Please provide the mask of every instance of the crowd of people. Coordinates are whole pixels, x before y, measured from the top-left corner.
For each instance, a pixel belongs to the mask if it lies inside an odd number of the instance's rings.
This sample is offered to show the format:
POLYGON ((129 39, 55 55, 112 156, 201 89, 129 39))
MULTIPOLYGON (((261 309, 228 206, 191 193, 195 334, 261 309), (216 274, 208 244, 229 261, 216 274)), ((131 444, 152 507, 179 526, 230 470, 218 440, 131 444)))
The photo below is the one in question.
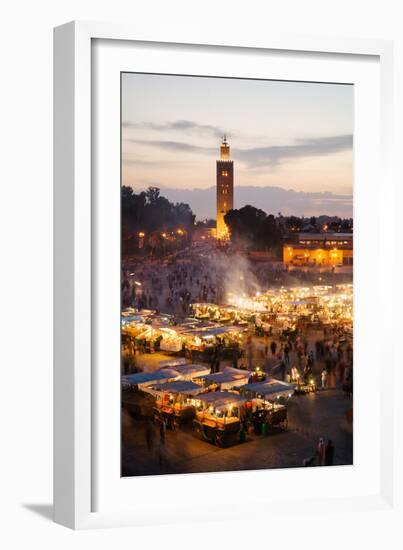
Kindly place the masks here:
POLYGON ((250 294, 259 289, 281 286, 291 286, 295 284, 333 284, 342 283, 347 275, 328 272, 319 273, 304 269, 291 271, 280 262, 250 262, 247 258, 207 245, 194 245, 166 258, 124 259, 122 267, 122 303, 124 307, 135 307, 141 309, 157 309, 163 312, 184 315, 189 313, 189 305, 193 302, 210 302, 218 304, 227 303, 227 293, 243 293, 250 294))
MULTIPOLYGON (((125 262, 122 272, 122 306, 140 309, 150 309, 180 317, 188 316, 191 312, 191 303, 226 304, 228 290, 234 291, 239 283, 239 289, 247 293, 253 289, 294 283, 321 284, 342 282, 336 273, 320 274, 304 270, 289 271, 280 264, 251 264, 238 262, 221 251, 199 247, 191 247, 170 258, 125 262), (231 287, 231 275, 236 284, 231 287)), ((219 339, 210 347, 207 360, 213 372, 219 372, 225 366, 229 365, 254 371, 259 364, 264 372, 290 383, 307 384, 314 379, 316 387, 324 390, 335 388, 343 389, 346 395, 351 396, 353 391, 353 351, 351 338, 341 325, 327 326, 321 336, 298 329, 289 334, 274 333, 271 326, 267 326, 257 320, 254 328, 249 327, 248 336, 241 345, 233 346, 229 354, 225 342, 219 339)), ((156 428, 147 422, 145 426, 145 439, 149 449, 157 449, 161 470, 166 469, 165 458, 165 436, 166 426, 163 422, 156 428)), ((320 438, 313 457, 306 459, 307 465, 333 465, 335 451, 334 444, 330 439, 320 438)), ((150 351, 145 342, 144 346, 127 345, 125 371, 129 372, 135 364, 136 355, 150 351)))
POLYGON ((133 266, 134 272, 130 274, 130 269, 124 269, 122 279, 122 302, 124 306, 129 306, 141 309, 154 309, 179 315, 188 315, 190 311, 190 304, 194 302, 208 302, 219 303, 224 300, 223 274, 220 264, 204 257, 200 252, 190 250, 184 258, 180 255, 169 261, 144 261, 133 266))

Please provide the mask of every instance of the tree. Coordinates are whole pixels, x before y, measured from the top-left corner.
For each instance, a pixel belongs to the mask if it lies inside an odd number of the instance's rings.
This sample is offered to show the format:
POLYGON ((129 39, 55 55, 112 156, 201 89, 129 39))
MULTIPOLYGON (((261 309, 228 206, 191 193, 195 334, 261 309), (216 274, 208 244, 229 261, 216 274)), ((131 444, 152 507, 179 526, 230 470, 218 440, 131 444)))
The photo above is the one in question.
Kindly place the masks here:
POLYGON ((238 210, 230 210, 226 215, 224 220, 229 229, 233 242, 239 245, 252 249, 267 250, 278 245, 281 241, 281 232, 277 225, 275 217, 272 215, 267 216, 265 212, 253 206, 248 205, 238 210))
MULTIPOLYGON (((139 243, 140 233, 144 233, 142 251, 156 251, 158 240, 156 236, 151 238, 151 234, 165 232, 177 234, 178 229, 182 230, 181 247, 185 245, 190 238, 194 223, 195 217, 189 205, 185 203, 178 203, 174 204, 160 194, 160 188, 151 186, 145 191, 136 194, 131 187, 122 186, 121 192, 122 236, 125 250, 129 249, 137 251, 139 243), (127 244, 131 239, 134 244, 127 244)), ((179 246, 179 238, 178 243, 174 244, 179 246)))
POLYGON ((303 219, 296 216, 288 216, 286 219, 286 227, 292 231, 298 231, 302 229, 304 224, 304 223, 303 219))

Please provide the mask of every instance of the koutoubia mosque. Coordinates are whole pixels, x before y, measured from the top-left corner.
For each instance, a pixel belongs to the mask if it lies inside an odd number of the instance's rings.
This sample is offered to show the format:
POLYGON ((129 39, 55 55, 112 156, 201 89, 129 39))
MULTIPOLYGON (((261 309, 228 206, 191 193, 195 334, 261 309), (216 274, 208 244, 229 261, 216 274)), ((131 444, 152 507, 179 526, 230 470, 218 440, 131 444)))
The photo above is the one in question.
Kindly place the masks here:
POLYGON ((233 160, 230 159, 230 147, 226 138, 224 135, 220 148, 220 158, 216 163, 216 171, 217 169, 216 182, 217 199, 216 204, 217 208, 216 219, 216 238, 222 240, 228 240, 230 237, 227 225, 225 224, 224 217, 229 210, 233 209, 234 205, 234 165, 233 160))

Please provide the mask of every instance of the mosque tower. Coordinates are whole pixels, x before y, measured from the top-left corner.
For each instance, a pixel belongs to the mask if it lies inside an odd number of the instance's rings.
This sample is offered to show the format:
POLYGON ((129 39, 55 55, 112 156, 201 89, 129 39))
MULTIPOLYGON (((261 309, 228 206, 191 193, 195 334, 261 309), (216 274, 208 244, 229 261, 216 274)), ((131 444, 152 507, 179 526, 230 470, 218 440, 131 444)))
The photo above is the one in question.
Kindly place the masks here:
POLYGON ((220 160, 217 160, 216 165, 217 172, 216 181, 217 195, 216 232, 216 237, 220 240, 228 240, 230 236, 229 233, 228 228, 224 221, 224 217, 227 212, 233 208, 234 184, 233 162, 230 158, 230 147, 224 134, 220 148, 220 160))

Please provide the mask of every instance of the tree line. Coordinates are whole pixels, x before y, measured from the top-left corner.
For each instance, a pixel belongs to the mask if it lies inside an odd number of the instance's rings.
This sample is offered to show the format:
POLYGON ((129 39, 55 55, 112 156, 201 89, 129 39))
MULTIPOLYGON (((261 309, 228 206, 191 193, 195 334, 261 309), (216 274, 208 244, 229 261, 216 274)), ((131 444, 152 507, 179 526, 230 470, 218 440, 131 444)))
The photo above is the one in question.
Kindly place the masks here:
POLYGON ((195 217, 189 205, 184 203, 172 203, 160 194, 160 189, 156 187, 150 187, 145 191, 136 194, 130 186, 122 186, 121 197, 122 230, 124 234, 140 232, 149 233, 155 231, 173 231, 180 227, 186 230, 190 230, 194 223, 195 217))
POLYGON ((279 252, 285 239, 289 239, 298 232, 342 232, 349 233, 353 231, 353 219, 343 219, 336 216, 300 217, 292 215, 284 216, 280 213, 275 216, 251 205, 247 205, 239 209, 230 210, 225 216, 224 220, 229 229, 232 243, 248 250, 273 251, 279 252))
MULTIPOLYGON (((196 221, 190 206, 184 202, 173 203, 161 195, 159 187, 150 187, 145 191, 136 194, 130 186, 122 186, 121 195, 122 239, 124 253, 138 252, 142 249, 142 254, 164 254, 180 249, 189 244, 193 229, 203 227, 215 227, 215 220, 196 221)), ((343 219, 334 216, 304 217, 267 214, 262 210, 249 204, 239 209, 230 210, 223 218, 229 229, 232 244, 245 249, 265 251, 280 251, 284 239, 295 233, 303 231, 319 232, 323 231, 336 232, 352 232, 352 219, 343 219)))
POLYGON ((160 194, 160 189, 156 187, 150 187, 145 191, 136 194, 130 186, 122 186, 121 193, 122 254, 140 254, 163 255, 177 251, 187 245, 190 239, 195 217, 189 205, 184 203, 173 203, 160 194))

